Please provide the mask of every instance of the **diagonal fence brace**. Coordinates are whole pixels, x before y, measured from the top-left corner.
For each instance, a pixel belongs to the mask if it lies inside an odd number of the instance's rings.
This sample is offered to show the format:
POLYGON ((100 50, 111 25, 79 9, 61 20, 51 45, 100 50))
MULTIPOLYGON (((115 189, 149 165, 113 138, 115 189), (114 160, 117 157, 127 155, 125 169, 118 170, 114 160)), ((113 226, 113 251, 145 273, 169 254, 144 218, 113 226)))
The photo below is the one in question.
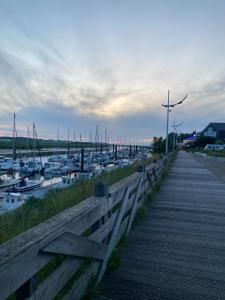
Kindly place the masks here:
POLYGON ((70 232, 66 232, 51 242, 41 250, 42 252, 56 254, 61 254, 79 257, 82 258, 90 258, 98 260, 103 260, 105 256, 107 248, 107 245, 93 241, 85 237, 74 234, 70 232))
POLYGON ((133 203, 129 219, 126 231, 126 235, 128 235, 131 229, 132 224, 136 213, 137 205, 140 194, 142 188, 142 184, 144 180, 144 174, 145 174, 144 172, 141 176, 140 174, 139 183, 138 181, 138 186, 133 203))
POLYGON ((124 196, 122 202, 122 204, 119 210, 117 217, 115 221, 114 227, 112 232, 111 237, 107 246, 107 250, 103 262, 101 263, 97 277, 97 284, 100 282, 105 272, 108 260, 109 259, 117 241, 118 234, 119 230, 126 207, 128 203, 130 193, 131 189, 129 185, 128 187, 125 188, 124 196))

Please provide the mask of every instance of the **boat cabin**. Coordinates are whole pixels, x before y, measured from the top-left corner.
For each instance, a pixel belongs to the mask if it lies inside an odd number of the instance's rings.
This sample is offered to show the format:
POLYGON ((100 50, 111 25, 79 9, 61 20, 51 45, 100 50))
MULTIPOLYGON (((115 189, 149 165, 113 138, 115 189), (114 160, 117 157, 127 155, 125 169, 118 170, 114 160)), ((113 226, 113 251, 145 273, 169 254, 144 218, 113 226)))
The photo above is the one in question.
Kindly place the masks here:
POLYGON ((15 209, 20 206, 24 204, 24 195, 20 193, 16 193, 12 192, 10 193, 6 193, 4 197, 3 208, 7 210, 11 210, 15 209))

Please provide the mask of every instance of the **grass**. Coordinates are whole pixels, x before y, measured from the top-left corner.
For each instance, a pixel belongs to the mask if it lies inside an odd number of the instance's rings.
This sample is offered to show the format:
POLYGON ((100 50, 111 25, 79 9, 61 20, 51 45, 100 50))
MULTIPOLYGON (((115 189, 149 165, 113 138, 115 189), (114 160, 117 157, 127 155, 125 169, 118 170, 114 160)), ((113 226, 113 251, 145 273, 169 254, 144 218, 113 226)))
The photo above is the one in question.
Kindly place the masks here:
POLYGON ((221 157, 225 157, 225 151, 204 151, 204 154, 205 152, 208 156, 221 157))
POLYGON ((111 256, 108 262, 107 267, 108 270, 112 270, 117 269, 120 265, 120 258, 119 251, 116 247, 113 251, 111 256))
POLYGON ((55 215, 75 205, 94 194, 94 186, 97 181, 102 181, 110 185, 111 185, 136 172, 138 165, 143 164, 147 165, 151 163, 152 159, 147 159, 145 160, 136 162, 130 166, 115 170, 109 173, 105 173, 91 180, 77 183, 70 187, 59 191, 51 191, 42 199, 32 199, 16 210, 7 214, 0 216, 0 244, 37 225, 55 215))
POLYGON ((198 148, 194 149, 191 149, 186 152, 191 152, 193 153, 198 152, 207 154, 208 156, 221 157, 225 157, 225 150, 214 151, 206 150, 202 149, 204 148, 198 148))

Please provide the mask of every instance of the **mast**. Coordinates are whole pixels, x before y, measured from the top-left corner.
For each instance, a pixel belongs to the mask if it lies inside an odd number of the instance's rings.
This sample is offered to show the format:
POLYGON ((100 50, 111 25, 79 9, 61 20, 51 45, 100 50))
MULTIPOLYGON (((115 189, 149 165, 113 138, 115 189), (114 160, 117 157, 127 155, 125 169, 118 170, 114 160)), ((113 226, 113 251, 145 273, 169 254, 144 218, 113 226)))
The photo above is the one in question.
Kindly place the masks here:
POLYGON ((96 150, 96 154, 98 150, 99 136, 99 129, 97 124, 96 131, 95 138, 96 150))
POLYGON ((34 170, 34 164, 35 158, 34 154, 35 144, 35 123, 33 123, 33 145, 32 149, 33 147, 32 151, 32 155, 33 167, 33 172, 34 170))
POLYGON ((74 154, 76 151, 76 135, 74 130, 74 154))
POLYGON ((12 146, 13 150, 12 148, 13 152, 13 159, 15 162, 16 158, 16 146, 15 142, 16 136, 16 129, 15 116, 15 112, 13 115, 13 142, 12 140, 13 144, 12 146))
POLYGON ((69 126, 68 128, 68 157, 70 154, 70 147, 69 134, 69 126))
POLYGON ((27 143, 26 148, 27 146, 27 151, 28 153, 30 146, 29 148, 30 144, 30 128, 28 124, 27 131, 27 143))

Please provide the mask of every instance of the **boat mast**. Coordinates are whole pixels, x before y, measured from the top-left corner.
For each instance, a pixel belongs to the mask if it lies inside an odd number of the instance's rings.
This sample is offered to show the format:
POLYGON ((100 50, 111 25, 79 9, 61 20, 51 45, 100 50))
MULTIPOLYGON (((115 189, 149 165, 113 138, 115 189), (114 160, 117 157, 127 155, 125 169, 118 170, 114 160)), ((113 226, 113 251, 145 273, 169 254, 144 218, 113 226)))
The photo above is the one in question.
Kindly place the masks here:
POLYGON ((35 144, 35 123, 33 123, 33 147, 32 151, 33 149, 32 153, 33 167, 33 172, 34 170, 34 164, 35 158, 34 154, 35 144))
POLYGON ((68 154, 67 154, 69 158, 70 152, 70 142, 69 137, 70 139, 69 134, 69 126, 68 129, 68 154))
POLYGON ((74 130, 74 155, 76 152, 76 135, 74 130))
POLYGON ((15 112, 13 115, 13 142, 12 140, 13 144, 12 146, 13 148, 13 161, 17 160, 16 159, 16 148, 15 143, 16 133, 16 129, 15 116, 15 112))

